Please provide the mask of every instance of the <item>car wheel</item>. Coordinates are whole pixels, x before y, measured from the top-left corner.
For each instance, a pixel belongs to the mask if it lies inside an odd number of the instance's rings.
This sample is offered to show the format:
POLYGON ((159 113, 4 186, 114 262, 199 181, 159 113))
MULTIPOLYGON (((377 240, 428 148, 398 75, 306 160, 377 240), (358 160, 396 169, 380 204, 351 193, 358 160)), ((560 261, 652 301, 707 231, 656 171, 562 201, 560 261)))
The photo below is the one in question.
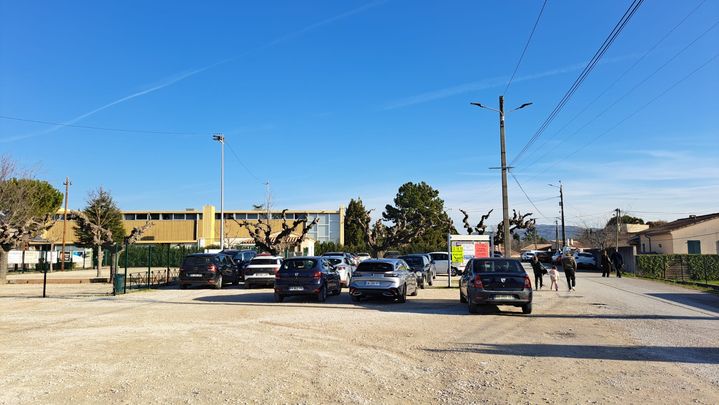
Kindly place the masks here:
POLYGON ((398 302, 403 303, 405 303, 407 299, 407 287, 405 283, 402 293, 398 299, 398 302))
POLYGON ((435 276, 431 277, 430 277, 428 281, 429 286, 432 286, 433 285, 433 281, 432 281, 434 277, 435 276))
POLYGON ((274 301, 278 303, 279 303, 283 302, 284 298, 284 296, 280 294, 276 293, 274 295, 274 301))
POLYGON ((179 288, 185 290, 183 289, 187 289, 188 287, 188 285, 184 284, 179 284, 179 288))
POLYGON ((411 295, 412 296, 417 296, 418 294, 418 289, 416 285, 413 292, 411 295))
POLYGON ((335 289, 332 295, 337 296, 341 294, 342 287, 341 284, 338 284, 338 286, 336 290, 335 289))
POLYGON ((478 305, 468 300, 467 299, 468 305, 468 310, 470 314, 477 314, 479 311, 478 305))
POLYGON ((215 289, 221 289, 222 287, 223 279, 222 275, 220 275, 215 285, 215 289))
POLYGON ((459 296, 460 303, 467 303, 467 300, 461 292, 460 290, 460 298, 459 296))
POLYGON ((529 304, 526 304, 521 307, 522 309, 522 313, 525 314, 531 314, 532 312, 532 303, 527 303, 529 304))
POLYGON ((352 303, 353 302, 360 302, 361 298, 360 296, 350 295, 352 303))
POLYGON ((327 291, 326 286, 327 285, 323 284, 320 290, 317 295, 317 301, 320 302, 325 302, 327 297, 327 291))

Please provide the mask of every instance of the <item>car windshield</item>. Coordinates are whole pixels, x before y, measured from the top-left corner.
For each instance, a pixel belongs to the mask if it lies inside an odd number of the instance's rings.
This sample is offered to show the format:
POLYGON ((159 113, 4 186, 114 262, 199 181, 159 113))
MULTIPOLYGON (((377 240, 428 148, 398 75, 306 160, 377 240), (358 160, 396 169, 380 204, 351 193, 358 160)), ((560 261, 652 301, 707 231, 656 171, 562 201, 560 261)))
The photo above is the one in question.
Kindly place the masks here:
POLYGON ((290 259, 284 262, 280 270, 284 271, 309 270, 315 267, 317 261, 314 259, 290 259))
POLYGON ((379 262, 368 262, 366 261, 359 264, 357 268, 357 272, 388 272, 393 270, 393 266, 391 263, 379 262))
POLYGON ((475 260, 473 263, 473 269, 475 273, 523 273, 525 272, 522 266, 518 261, 512 260, 475 260))
POLYGON ((434 260, 446 260, 448 259, 448 255, 444 253, 437 253, 433 254, 430 254, 431 258, 434 260))
POLYGON ((326 259, 329 264, 333 266, 344 263, 342 262, 344 261, 340 258, 330 258, 326 259))
POLYGON ((254 259, 250 262, 250 265, 276 265, 278 260, 274 259, 264 258, 257 259, 258 258, 254 259))
POLYGON ((208 264, 212 261, 213 256, 189 256, 184 259, 183 264, 183 265, 190 266, 200 266, 208 264))
POLYGON ((403 256, 399 258, 402 259, 411 267, 414 268, 419 267, 423 267, 424 264, 422 258, 417 256, 403 256))

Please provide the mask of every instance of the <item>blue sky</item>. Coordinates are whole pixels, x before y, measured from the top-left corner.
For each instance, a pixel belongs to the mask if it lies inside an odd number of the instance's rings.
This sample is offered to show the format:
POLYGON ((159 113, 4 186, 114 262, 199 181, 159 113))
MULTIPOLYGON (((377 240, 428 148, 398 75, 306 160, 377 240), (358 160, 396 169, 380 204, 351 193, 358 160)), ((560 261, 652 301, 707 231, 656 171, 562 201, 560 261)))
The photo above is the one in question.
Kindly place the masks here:
MULTIPOLYGON (((219 203, 219 145, 211 140, 211 133, 223 132, 231 149, 226 150, 226 209, 248 209, 265 198, 264 181, 270 180, 275 207, 334 209, 359 195, 370 208, 390 203, 401 183, 424 180, 436 188, 457 220, 459 207, 477 215, 495 207, 491 222, 498 221, 501 207, 499 172, 487 168, 499 165, 498 115, 469 105, 472 100, 496 107, 543 2, 539 1, 355 1, 181 2, 167 1, 65 2, 0 0, 0 116, 94 127, 164 132, 160 133, 121 132, 51 125, 0 118, 0 154, 7 154, 59 188, 67 175, 72 181, 70 207, 82 208, 88 191, 101 185, 111 191, 122 209, 181 209, 219 203)), ((719 211, 719 123, 716 94, 719 90, 719 1, 646 1, 572 99, 523 158, 517 161, 513 172, 541 213, 533 208, 510 176, 510 208, 534 212, 540 223, 553 223, 558 211, 556 190, 546 184, 563 180, 568 224, 595 225, 606 220, 617 207, 648 219, 667 219, 719 211), (653 46, 689 14, 688 18, 657 46, 653 46)), ((629 5, 629 1, 594 2, 549 0, 525 57, 505 98, 508 110, 530 100, 534 105, 507 116, 507 150, 511 162, 566 92, 629 5)))

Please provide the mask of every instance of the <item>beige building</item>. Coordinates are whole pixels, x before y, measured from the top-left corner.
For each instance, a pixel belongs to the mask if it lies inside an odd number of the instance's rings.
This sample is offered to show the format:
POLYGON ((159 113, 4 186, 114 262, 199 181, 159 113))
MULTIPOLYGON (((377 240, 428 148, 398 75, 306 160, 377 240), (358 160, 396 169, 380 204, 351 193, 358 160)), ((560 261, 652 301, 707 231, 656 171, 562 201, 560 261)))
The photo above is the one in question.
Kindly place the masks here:
MULTIPOLYGON (((202 247, 220 245, 220 214, 214 206, 206 205, 200 210, 189 209, 182 211, 123 211, 123 224, 127 234, 135 227, 143 226, 147 221, 154 223, 137 243, 144 244, 168 244, 191 245, 202 247)), ((319 221, 307 234, 307 238, 314 241, 344 244, 344 225, 345 209, 341 207, 336 210, 286 210, 285 215, 289 225, 296 219, 306 218, 308 223, 318 217, 319 221)), ((237 221, 257 222, 259 218, 265 220, 268 216, 267 211, 247 210, 226 210, 224 214, 225 218, 225 246, 251 243, 247 229, 239 225, 237 221)), ((58 245, 62 242, 63 212, 59 212, 57 222, 33 244, 51 244, 58 245)), ((269 213, 271 226, 274 233, 282 230, 282 212, 273 210, 269 213)), ((71 246, 75 244, 75 221, 67 220, 66 243, 71 246)), ((296 233, 301 233, 303 229, 299 227, 296 233)))
POLYGON ((683 218, 639 233, 639 253, 670 254, 719 254, 719 213, 683 218))

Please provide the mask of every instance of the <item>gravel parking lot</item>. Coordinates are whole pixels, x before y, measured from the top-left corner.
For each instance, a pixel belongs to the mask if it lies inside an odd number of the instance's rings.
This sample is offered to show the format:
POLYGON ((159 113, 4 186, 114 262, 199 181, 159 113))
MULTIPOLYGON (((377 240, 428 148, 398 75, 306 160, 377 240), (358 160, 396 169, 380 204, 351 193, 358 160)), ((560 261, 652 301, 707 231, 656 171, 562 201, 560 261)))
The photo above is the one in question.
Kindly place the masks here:
POLYGON ((170 288, 115 297, 97 295, 91 289, 99 286, 52 286, 65 289, 62 298, 41 299, 29 297, 42 286, 12 285, 0 286, 0 403, 362 403, 657 403, 719 403, 719 297, 643 280, 602 278, 595 274, 580 273, 576 293, 541 291, 535 295, 534 314, 525 317, 517 307, 470 316, 458 300, 458 290, 438 287, 424 290, 404 304, 375 301, 352 304, 346 291, 322 304, 306 299, 291 299, 275 305, 270 289, 245 290, 240 288, 179 290, 170 288))

